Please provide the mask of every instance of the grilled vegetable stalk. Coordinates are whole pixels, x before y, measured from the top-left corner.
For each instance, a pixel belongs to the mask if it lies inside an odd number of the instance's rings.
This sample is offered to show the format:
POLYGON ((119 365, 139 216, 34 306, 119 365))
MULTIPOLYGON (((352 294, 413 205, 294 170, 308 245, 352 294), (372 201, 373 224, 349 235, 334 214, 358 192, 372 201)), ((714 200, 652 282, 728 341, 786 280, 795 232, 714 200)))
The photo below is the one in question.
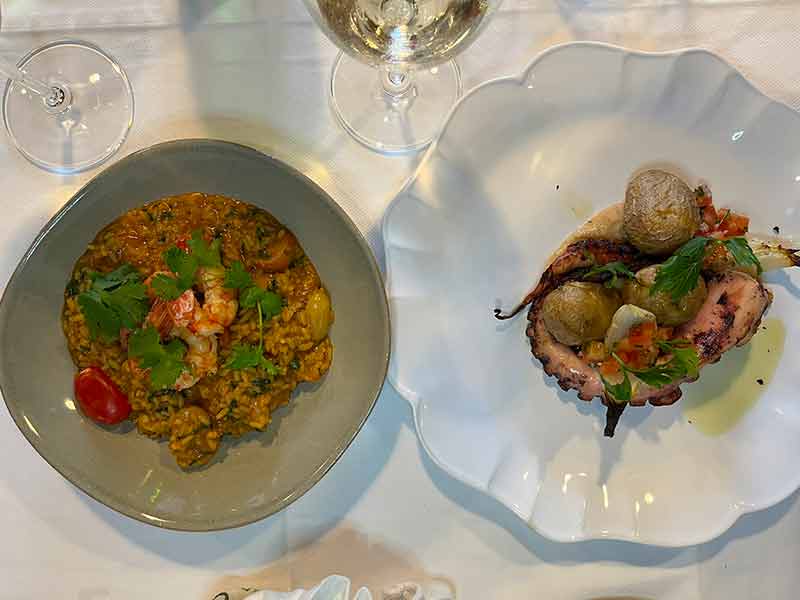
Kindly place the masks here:
MULTIPOLYGON (((790 248, 787 244, 775 238, 766 238, 748 234, 745 238, 759 264, 763 272, 776 270, 800 265, 800 250, 790 248)), ((743 271, 753 276, 758 276, 756 266, 738 264, 731 252, 721 244, 711 244, 707 246, 702 266, 705 271, 720 273, 733 269, 743 271)))
POLYGON ((795 266, 800 266, 800 250, 796 249, 791 249, 775 240, 769 240, 748 235, 747 239, 754 253, 758 259, 763 271, 770 271, 795 266))

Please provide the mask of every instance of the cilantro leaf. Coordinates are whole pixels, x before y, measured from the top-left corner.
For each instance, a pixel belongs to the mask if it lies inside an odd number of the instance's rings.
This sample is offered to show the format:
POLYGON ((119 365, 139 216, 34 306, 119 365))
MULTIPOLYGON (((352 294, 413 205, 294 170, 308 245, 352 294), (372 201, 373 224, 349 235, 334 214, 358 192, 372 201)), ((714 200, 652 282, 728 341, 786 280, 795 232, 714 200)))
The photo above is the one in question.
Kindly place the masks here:
POLYGON ((151 281, 150 285, 154 292, 158 297, 169 301, 173 301, 180 297, 185 290, 180 284, 177 278, 162 273, 156 275, 151 281))
POLYGON ((149 309, 149 303, 147 298, 146 289, 144 285, 140 283, 128 283, 109 291, 105 291, 100 293, 101 300, 114 311, 118 316, 122 326, 131 329, 137 327, 145 318, 149 309))
POLYGON ((121 321, 119 315, 112 309, 103 302, 98 292, 92 290, 81 294, 77 300, 86 321, 92 340, 100 337, 108 341, 112 341, 118 337, 121 326, 121 321))
POLYGON ((283 302, 281 296, 273 292, 265 291, 259 301, 260 306, 264 317, 267 320, 281 313, 283 302))
POLYGON ((612 384, 601 375, 600 376, 606 391, 613 401, 617 403, 625 403, 630 401, 632 396, 632 388, 630 380, 625 369, 622 370, 623 380, 618 384, 612 384))
POLYGON ((194 278, 199 265, 198 258, 192 254, 187 253, 178 248, 173 246, 166 251, 163 256, 165 262, 172 272, 176 274, 179 283, 187 289, 194 283, 194 278))
POLYGON ((141 281, 141 277, 134 267, 126 263, 110 273, 104 274, 96 272, 91 273, 92 287, 99 290, 108 290, 130 283, 137 283, 141 281))
POLYGON ((186 242, 191 251, 191 254, 197 259, 199 266, 208 267, 218 267, 222 266, 220 254, 221 239, 215 239, 209 244, 205 241, 201 230, 195 230, 192 234, 192 238, 186 242))
POLYGON ((620 277, 627 278, 635 278, 634 274, 622 261, 615 261, 602 265, 598 265, 593 267, 586 272, 583 279, 604 275, 609 275, 609 278, 604 282, 604 286, 608 288, 616 288, 621 287, 620 277))
POLYGON ((186 350, 185 346, 179 339, 173 339, 167 345, 162 347, 164 353, 162 358, 159 362, 151 368, 150 376, 152 388, 160 389, 172 387, 186 366, 183 360, 186 350))
POLYGON ((237 370, 262 367, 271 378, 280 372, 273 363, 265 358, 261 347, 242 344, 233 345, 231 355, 224 365, 225 368, 237 370))
POLYGON ((183 360, 186 350, 185 345, 179 340, 175 339, 165 346, 160 343, 160 337, 156 328, 149 327, 136 330, 130 337, 128 343, 128 357, 139 359, 139 366, 144 369, 150 369, 150 384, 152 389, 160 389, 173 386, 181 373, 186 367, 183 360))
POLYGON ((666 261, 659 268, 653 285, 650 289, 651 295, 661 291, 668 293, 676 302, 689 293, 698 285, 699 278, 706 247, 710 240, 704 237, 695 237, 684 244, 666 261))
POLYGON ((265 290, 256 286, 252 286, 244 290, 240 295, 239 301, 241 306, 245 308, 252 308, 258 305, 261 309, 264 318, 268 320, 281 312, 283 302, 281 296, 277 293, 265 290))
POLYGON ((256 286, 246 288, 240 295, 239 300, 240 305, 245 308, 253 308, 260 301, 265 290, 262 289, 256 286))
POLYGON ((144 286, 141 282, 141 277, 133 266, 125 264, 112 272, 105 274, 95 272, 90 275, 92 282, 90 289, 78 296, 78 303, 86 321, 92 338, 101 337, 107 341, 117 340, 121 327, 132 329, 143 321, 149 308, 149 304, 144 286))
POLYGON ((226 272, 224 286, 229 289, 244 289, 254 285, 252 278, 249 273, 245 270, 244 265, 239 261, 234 261, 226 272))
POLYGON ((738 264, 744 266, 753 266, 758 274, 762 273, 762 268, 760 262, 745 238, 741 237, 737 237, 724 240, 722 242, 738 264))
POLYGON ((151 286, 158 297, 171 301, 177 299, 185 291, 192 287, 199 264, 197 257, 174 246, 164 252, 162 256, 168 267, 176 276, 172 276, 161 273, 157 274, 151 282, 151 286))

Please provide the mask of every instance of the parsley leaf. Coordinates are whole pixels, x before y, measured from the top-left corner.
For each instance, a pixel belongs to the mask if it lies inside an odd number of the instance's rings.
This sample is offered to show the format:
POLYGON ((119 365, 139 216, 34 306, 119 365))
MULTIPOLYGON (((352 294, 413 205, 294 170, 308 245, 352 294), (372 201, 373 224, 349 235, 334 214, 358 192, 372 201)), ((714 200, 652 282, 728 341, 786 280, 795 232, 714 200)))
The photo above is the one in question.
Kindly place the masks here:
POLYGON ((221 239, 214 239, 209 245, 204 239, 201 230, 195 230, 192 234, 192 238, 186 242, 191 251, 191 254, 197 259, 199 266, 208 267, 218 267, 222 266, 220 254, 221 239))
POLYGON ((152 327, 136 330, 130 337, 128 343, 128 351, 129 357, 139 359, 139 366, 144 369, 150 369, 150 384, 152 389, 159 389, 172 387, 186 366, 182 360, 187 349, 180 340, 174 339, 164 346, 160 342, 160 337, 156 328, 152 327))
POLYGON ((224 365, 225 368, 236 370, 261 367, 266 370, 267 374, 272 378, 279 373, 277 367, 270 361, 265 358, 261 347, 244 344, 238 344, 233 346, 232 351, 230 356, 224 365))
POLYGON ((762 268, 760 262, 744 237, 728 238, 722 242, 738 264, 744 266, 753 266, 758 274, 762 273, 762 268))
POLYGON ((139 274, 131 265, 126 264, 107 274, 94 273, 90 275, 92 282, 90 289, 79 295, 77 300, 88 326, 92 338, 101 337, 108 341, 116 340, 122 327, 132 329, 143 321, 149 308, 146 291, 139 274))
POLYGON ((710 240, 704 237, 695 237, 684 244, 666 261, 659 268, 653 285, 650 289, 651 295, 661 291, 669 293, 672 298, 676 302, 689 293, 698 285, 699 278, 706 247, 710 240))
POLYGON ((623 377, 622 383, 612 384, 601 375, 600 376, 606 391, 616 402, 627 402, 631 400, 632 388, 628 374, 632 374, 649 386, 661 388, 685 377, 696 378, 699 372, 699 357, 695 348, 691 343, 685 340, 676 340, 672 341, 661 341, 657 343, 660 350, 671 355, 670 361, 662 365, 658 365, 644 369, 635 369, 628 367, 615 353, 611 354, 620 366, 623 377))
POLYGON ((658 346, 661 351, 667 353, 672 354, 672 360, 680 365, 686 376, 695 377, 699 374, 699 356, 695 347, 687 340, 673 340, 671 341, 662 341, 658 342, 658 346))
POLYGON ((604 265, 594 266, 585 273, 582 279, 586 279, 600 275, 609 275, 610 277, 604 282, 604 286, 608 288, 617 288, 621 287, 620 277, 629 278, 635 278, 634 274, 622 261, 614 261, 604 265))
POLYGON ((623 380, 618 384, 612 384, 601 375, 600 376, 606 391, 613 401, 617 403, 625 403, 630 401, 632 396, 632 390, 631 383, 626 370, 623 368, 622 372, 623 380))
POLYGON ((623 369, 631 373, 648 385, 659 388, 674 382, 685 377, 697 377, 699 370, 699 357, 694 346, 684 339, 679 341, 658 342, 659 349, 671 355, 670 361, 661 365, 657 365, 644 369, 633 369, 628 367, 614 354, 615 359, 619 362, 623 369))
POLYGON ((226 272, 224 283, 224 287, 230 289, 242 289, 250 287, 254 285, 252 278, 240 261, 234 261, 226 272))
POLYGON ((643 382, 652 387, 661 388, 669 384, 678 379, 682 376, 683 371, 671 361, 669 363, 640 370, 627 369, 643 382))

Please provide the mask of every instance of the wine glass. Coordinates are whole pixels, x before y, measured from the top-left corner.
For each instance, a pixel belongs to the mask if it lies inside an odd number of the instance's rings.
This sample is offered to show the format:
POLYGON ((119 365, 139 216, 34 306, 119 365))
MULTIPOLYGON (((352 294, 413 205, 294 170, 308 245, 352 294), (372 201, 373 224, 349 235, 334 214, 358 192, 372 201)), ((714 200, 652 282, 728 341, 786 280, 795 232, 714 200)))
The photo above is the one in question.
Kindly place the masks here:
POLYGON ((364 145, 384 153, 397 153, 420 149, 428 145, 438 132, 449 110, 461 93, 460 71, 452 57, 472 42, 502 0, 303 0, 311 14, 329 38, 342 49, 334 64, 330 86, 330 96, 333 112, 346 130, 364 145))
POLYGON ((67 174, 85 170, 104 162, 121 147, 133 123, 134 101, 130 83, 123 69, 116 60, 89 42, 65 40, 49 43, 30 52, 16 64, 0 59, 0 75, 8 79, 3 100, 3 119, 9 137, 23 156, 36 165, 50 171, 67 174))

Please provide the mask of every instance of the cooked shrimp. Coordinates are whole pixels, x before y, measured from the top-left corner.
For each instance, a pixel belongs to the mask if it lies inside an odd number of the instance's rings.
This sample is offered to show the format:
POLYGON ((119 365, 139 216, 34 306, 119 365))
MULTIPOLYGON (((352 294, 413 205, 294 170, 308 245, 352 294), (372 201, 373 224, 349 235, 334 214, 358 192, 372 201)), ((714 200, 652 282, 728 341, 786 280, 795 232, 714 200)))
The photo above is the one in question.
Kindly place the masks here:
POLYGON ((187 290, 174 301, 168 301, 161 298, 156 298, 146 319, 147 323, 157 328, 162 337, 166 337, 175 327, 188 327, 195 319, 200 308, 192 290, 187 290))
POLYGON ((195 333, 204 336, 221 333, 235 320, 239 304, 233 291, 224 287, 225 269, 220 267, 204 267, 199 270, 199 277, 200 287, 204 294, 204 303, 200 310, 196 313, 194 321, 191 327, 195 333))
POLYGON ((180 391, 192 387, 205 375, 216 373, 217 369, 217 339, 215 335, 203 336, 193 334, 187 327, 178 327, 172 330, 172 335, 184 341, 188 347, 184 360, 190 368, 182 371, 175 384, 175 389, 180 391))

